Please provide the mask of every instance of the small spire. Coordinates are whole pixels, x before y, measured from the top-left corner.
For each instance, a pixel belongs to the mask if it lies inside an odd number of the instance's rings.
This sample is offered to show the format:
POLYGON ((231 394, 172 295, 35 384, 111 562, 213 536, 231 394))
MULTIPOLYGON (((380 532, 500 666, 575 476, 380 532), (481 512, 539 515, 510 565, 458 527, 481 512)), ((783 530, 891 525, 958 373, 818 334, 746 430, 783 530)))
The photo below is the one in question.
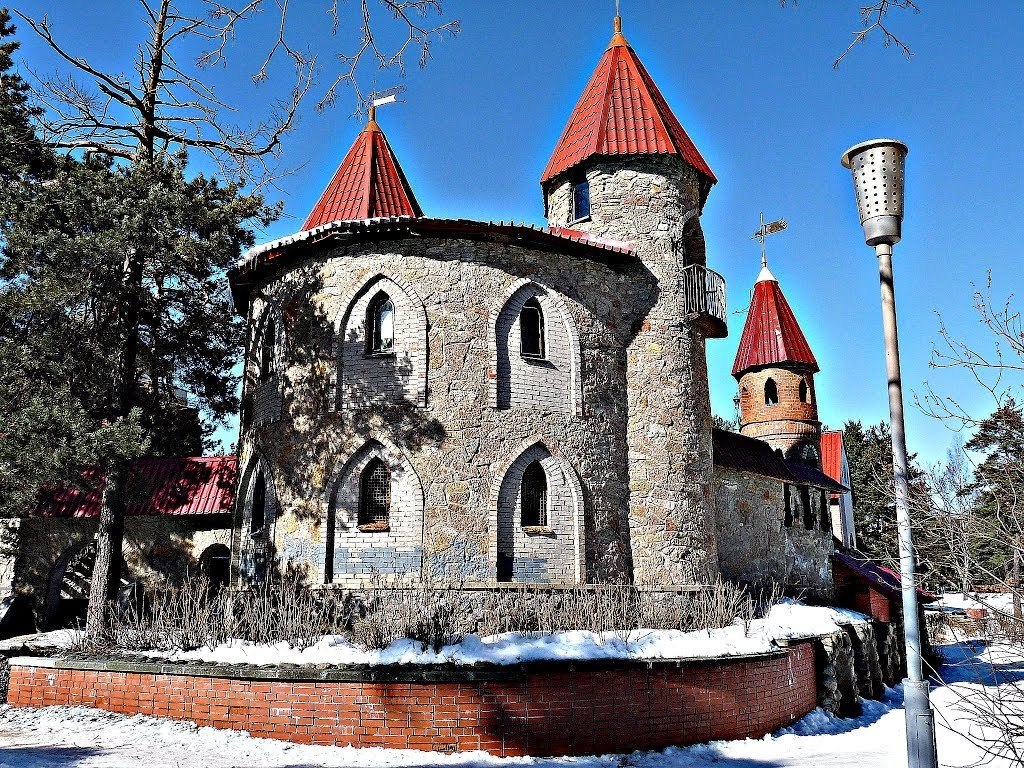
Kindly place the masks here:
POLYGON ((778 282, 773 274, 768 267, 766 257, 762 257, 762 267, 754 284, 767 281, 778 282))
POLYGON ((628 43, 622 33, 622 22, 621 17, 618 12, 618 1, 616 4, 616 14, 613 23, 613 36, 608 47, 628 46, 628 43))

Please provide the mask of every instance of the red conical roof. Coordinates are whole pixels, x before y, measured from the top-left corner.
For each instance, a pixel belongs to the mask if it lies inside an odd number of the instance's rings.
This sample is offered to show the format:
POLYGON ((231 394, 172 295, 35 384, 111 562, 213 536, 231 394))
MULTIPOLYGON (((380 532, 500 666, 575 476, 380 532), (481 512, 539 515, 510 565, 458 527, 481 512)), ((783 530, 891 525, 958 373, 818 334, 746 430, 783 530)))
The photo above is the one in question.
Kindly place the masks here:
POLYGON ((333 221, 398 216, 422 216, 422 211, 396 158, 384 134, 372 116, 367 125, 358 136, 328 186, 301 228, 307 230, 333 221))
POLYGON ((755 285, 752 299, 732 371, 737 378, 749 369, 786 364, 793 364, 808 367, 813 373, 819 370, 817 362, 777 281, 765 265, 755 285))
POLYGON ((541 178, 542 184, 595 155, 667 154, 679 155, 707 181, 702 197, 717 179, 673 113, 659 90, 633 50, 621 33, 616 19, 616 32, 574 110, 541 178))

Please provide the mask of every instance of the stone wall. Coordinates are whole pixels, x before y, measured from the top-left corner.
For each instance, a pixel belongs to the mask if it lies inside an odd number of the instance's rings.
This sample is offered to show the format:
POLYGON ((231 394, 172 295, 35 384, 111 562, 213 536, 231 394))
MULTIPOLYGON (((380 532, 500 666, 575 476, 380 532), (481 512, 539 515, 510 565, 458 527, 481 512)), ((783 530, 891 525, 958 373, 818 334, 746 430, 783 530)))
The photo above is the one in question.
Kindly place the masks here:
POLYGON ((705 266, 706 260, 699 220, 701 202, 697 173, 676 156, 643 156, 594 158, 582 167, 590 188, 591 217, 580 221, 572 221, 572 185, 567 175, 551 181, 546 188, 546 208, 549 223, 632 244, 650 277, 649 311, 630 327, 626 358, 630 489, 628 530, 636 583, 673 583, 704 582, 717 572, 711 454, 710 408, 704 336, 698 328, 681 320, 686 314, 681 292, 683 269, 693 264, 705 266))
MULTIPOLYGON (((126 522, 123 554, 128 573, 123 575, 123 581, 137 581, 150 586, 169 583, 179 583, 186 578, 198 575, 200 558, 207 548, 216 544, 231 546, 231 518, 226 515, 206 516, 180 516, 129 517, 126 522)), ((14 589, 32 600, 38 624, 44 626, 58 613, 61 585, 68 566, 95 538, 97 523, 95 518, 30 518, 22 521, 20 549, 14 589)))
MULTIPOLYGON (((278 307, 284 328, 280 365, 284 400, 282 420, 242 431, 241 449, 243 515, 252 463, 263 456, 276 504, 270 545, 279 566, 302 571, 312 583, 365 581, 370 563, 453 581, 494 582, 498 555, 497 504, 502 484, 518 457, 533 447, 558 459, 550 468, 548 501, 558 528, 523 539, 523 573, 554 581, 628 582, 631 578, 627 516, 629 477, 627 464, 625 351, 634 328, 642 324, 655 289, 650 274, 626 255, 610 266, 576 256, 471 240, 417 238, 393 242, 324 246, 254 291, 251 324, 266 307, 278 307), (401 543, 391 540, 397 531, 358 531, 347 540, 340 516, 346 505, 345 469, 374 442, 391 458, 392 477, 414 477, 422 490, 422 518, 396 507, 397 519, 409 514, 401 543), (359 301, 383 281, 417 301, 398 304, 395 358, 414 361, 403 371, 371 356, 354 365, 345 345, 353 332, 348 318, 360 318, 359 301), (522 360, 507 368, 509 400, 498 403, 501 338, 510 358, 518 351, 517 329, 506 307, 528 295, 538 296, 545 310, 550 368, 538 371, 522 360), (346 392, 391 392, 383 399, 346 398, 346 392), (418 525, 421 554, 412 549, 418 525), (417 359, 426 362, 420 379, 417 359)), ((248 532, 240 524, 237 551, 246 552, 248 532)), ((519 491, 508 486, 504 497, 513 499, 519 491)), ((393 486, 396 503, 403 491, 393 486)))
MULTIPOLYGON (((793 593, 802 593, 814 598, 828 598, 832 591, 831 557, 833 550, 830 530, 821 530, 819 517, 813 530, 805 530, 798 506, 798 486, 790 486, 790 501, 794 511, 792 525, 786 526, 786 483, 776 479, 716 468, 716 518, 718 530, 718 564, 723 578, 742 583, 759 584, 773 581, 793 593)), ((810 489, 815 499, 820 497, 819 489, 810 489)))

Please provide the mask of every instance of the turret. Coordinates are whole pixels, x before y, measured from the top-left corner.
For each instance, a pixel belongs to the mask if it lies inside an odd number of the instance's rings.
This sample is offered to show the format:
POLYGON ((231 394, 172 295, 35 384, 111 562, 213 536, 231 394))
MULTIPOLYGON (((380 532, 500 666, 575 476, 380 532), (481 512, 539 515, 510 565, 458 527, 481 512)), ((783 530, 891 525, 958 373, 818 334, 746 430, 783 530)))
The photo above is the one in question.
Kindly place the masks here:
POLYGON ((570 117, 541 178, 548 224, 630 244, 648 280, 652 275, 658 286, 647 305, 631 308, 642 315, 627 333, 626 387, 628 400, 627 466, 622 469, 629 483, 628 527, 635 581, 642 583, 673 584, 703 582, 717 573, 712 505, 710 413, 705 338, 725 336, 724 280, 706 267, 705 245, 699 219, 709 192, 717 180, 624 36, 616 17, 614 35, 570 117))
POLYGON ((813 378, 819 367, 802 331, 775 277, 764 260, 755 284, 752 299, 732 371, 738 381, 741 434, 763 440, 789 458, 797 458, 820 468, 820 426, 813 378))

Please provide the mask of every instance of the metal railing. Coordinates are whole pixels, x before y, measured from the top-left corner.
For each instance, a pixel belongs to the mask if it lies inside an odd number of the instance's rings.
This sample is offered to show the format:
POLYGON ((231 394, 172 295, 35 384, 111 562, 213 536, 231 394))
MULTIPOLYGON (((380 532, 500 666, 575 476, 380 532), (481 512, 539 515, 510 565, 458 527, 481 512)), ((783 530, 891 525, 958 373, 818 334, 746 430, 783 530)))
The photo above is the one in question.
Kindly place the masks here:
POLYGON ((700 265, 691 265, 683 269, 681 279, 682 315, 700 314, 708 315, 724 323, 726 322, 726 287, 724 278, 718 273, 700 265))

